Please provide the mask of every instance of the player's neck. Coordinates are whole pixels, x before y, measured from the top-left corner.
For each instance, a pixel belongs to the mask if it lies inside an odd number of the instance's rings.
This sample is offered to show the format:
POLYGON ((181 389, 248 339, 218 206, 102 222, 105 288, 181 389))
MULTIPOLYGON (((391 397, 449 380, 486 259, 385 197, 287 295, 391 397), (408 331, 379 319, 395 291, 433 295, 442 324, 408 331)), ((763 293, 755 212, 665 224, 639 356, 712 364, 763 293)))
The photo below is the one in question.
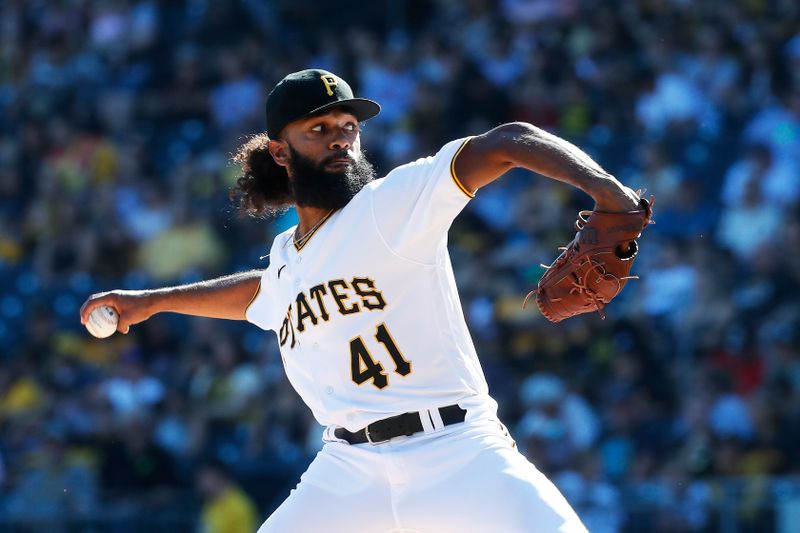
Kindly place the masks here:
POLYGON ((306 234, 326 216, 328 215, 331 209, 327 208, 309 207, 296 207, 299 220, 298 229, 297 233, 301 236, 306 234))

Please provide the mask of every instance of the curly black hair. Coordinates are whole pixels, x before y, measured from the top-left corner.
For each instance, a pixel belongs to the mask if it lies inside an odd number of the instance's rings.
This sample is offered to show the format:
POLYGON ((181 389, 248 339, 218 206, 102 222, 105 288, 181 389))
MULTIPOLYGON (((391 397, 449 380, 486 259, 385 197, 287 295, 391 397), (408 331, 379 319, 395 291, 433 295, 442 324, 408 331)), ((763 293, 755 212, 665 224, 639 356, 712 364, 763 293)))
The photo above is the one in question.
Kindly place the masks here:
POLYGON ((236 205, 241 215, 259 218, 266 218, 285 211, 295 203, 288 175, 286 169, 275 162, 268 149, 269 137, 264 133, 251 136, 238 150, 231 160, 241 167, 242 175, 237 178, 235 186, 230 189, 230 198, 236 205))

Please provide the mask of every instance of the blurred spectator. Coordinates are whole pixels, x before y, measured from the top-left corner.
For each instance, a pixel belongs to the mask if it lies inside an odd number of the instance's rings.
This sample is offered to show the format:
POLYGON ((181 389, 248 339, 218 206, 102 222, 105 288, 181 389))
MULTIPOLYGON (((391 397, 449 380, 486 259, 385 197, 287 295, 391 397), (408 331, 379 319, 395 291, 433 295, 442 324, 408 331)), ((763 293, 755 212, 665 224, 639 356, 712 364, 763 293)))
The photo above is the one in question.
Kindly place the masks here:
POLYGON ((142 244, 137 255, 137 264, 155 280, 163 280, 174 279, 184 274, 189 269, 202 269, 216 271, 223 260, 223 247, 207 222, 186 219, 185 213, 177 213, 178 220, 170 227, 142 244))
POLYGON ((199 531, 203 533, 250 533, 256 530, 259 524, 255 506, 248 496, 234 483, 225 466, 217 462, 210 462, 200 466, 197 476, 197 488, 203 496, 205 501, 199 527, 199 531))
POLYGON ((69 451, 62 441, 54 436, 30 447, 25 459, 25 471, 16 482, 9 494, 4 506, 6 511, 19 522, 35 529, 57 529, 65 516, 87 516, 96 509, 98 502, 97 484, 89 465, 77 454, 69 451))
POLYGON ((123 417, 140 415, 145 414, 161 401, 164 395, 164 387, 157 378, 147 375, 139 362, 136 354, 126 354, 120 366, 118 375, 110 376, 101 386, 103 393, 117 416, 123 417))
POLYGON ((766 202, 759 190, 761 183, 755 176, 744 184, 741 203, 730 207, 724 212, 719 222, 718 237, 720 245, 731 250, 745 262, 754 259, 756 254, 760 253, 763 247, 775 242, 779 234, 779 229, 781 222, 781 215, 774 205, 766 202))
POLYGON ((709 425, 714 435, 720 439, 736 439, 740 441, 747 441, 753 437, 754 428, 747 405, 743 398, 734 391, 729 379, 724 374, 719 376, 715 385, 717 389, 709 410, 709 425))
POLYGON ((740 66, 736 59, 727 48, 726 37, 720 28, 712 26, 699 27, 695 34, 696 41, 695 54, 690 54, 686 59, 683 69, 696 86, 705 89, 713 102, 717 105, 731 104, 731 100, 735 95, 735 86, 740 74, 740 66))
POLYGON ((679 193, 684 183, 685 178, 682 174, 680 167, 669 157, 666 145, 658 143, 652 143, 641 146, 638 156, 639 160, 637 162, 641 170, 630 181, 630 186, 642 189, 658 198, 659 205, 673 206, 679 204, 679 193))
POLYGON ((417 86, 417 82, 404 55, 399 51, 390 51, 383 57, 378 57, 373 61, 365 61, 360 67, 361 94, 365 97, 374 99, 381 103, 381 113, 374 119, 376 124, 384 124, 394 125, 408 114, 417 86))
POLYGON ((508 21, 515 24, 526 25, 530 24, 568 16, 575 13, 576 7, 576 2, 569 0, 565 1, 549 0, 503 0, 502 5, 502 11, 508 21))
POLYGON ((262 110, 262 102, 264 97, 261 86, 256 79, 244 71, 241 61, 234 52, 222 54, 219 59, 223 81, 211 91, 211 108, 213 119, 217 126, 225 130, 242 127, 255 120, 258 112, 262 110))
POLYGON ((665 70, 646 73, 642 80, 643 90, 636 104, 636 114, 646 133, 656 136, 664 135, 669 128, 702 128, 712 133, 716 132, 718 117, 712 104, 692 81, 673 67, 672 58, 662 56, 670 52, 661 50, 657 54, 656 64, 665 70))
POLYGON ((732 165, 726 175, 722 191, 722 200, 727 206, 734 207, 742 205, 745 201, 748 189, 751 185, 758 189, 762 200, 776 206, 792 206, 800 200, 800 176, 788 161, 775 161, 768 146, 761 144, 755 144, 748 147, 743 158, 732 165))
POLYGON ((660 260, 660 266, 647 277, 642 285, 643 290, 642 301, 643 311, 652 316, 667 319, 674 323, 678 323, 695 303, 694 296, 697 291, 698 276, 695 266, 689 263, 677 244, 668 243, 659 251, 663 254, 660 260))
POLYGON ((772 151, 772 158, 778 165, 785 166, 796 174, 800 165, 800 152, 797 148, 800 144, 800 94, 795 90, 785 89, 776 97, 777 103, 759 110, 746 127, 743 138, 750 143, 766 143, 772 151))
POLYGON ((598 425, 596 417, 588 403, 579 395, 573 392, 568 392, 559 378, 545 374, 537 374, 526 379, 521 386, 520 391, 521 405, 527 409, 517 426, 520 439, 536 441, 536 449, 544 453, 538 457, 549 466, 562 466, 574 457, 590 448, 597 437, 598 425))
POLYGON ((140 498, 152 501, 168 497, 170 491, 178 487, 176 466, 172 459, 152 438, 152 423, 149 418, 138 417, 115 422, 102 442, 100 471, 103 487, 111 494, 124 497, 129 495, 131 490, 140 498))

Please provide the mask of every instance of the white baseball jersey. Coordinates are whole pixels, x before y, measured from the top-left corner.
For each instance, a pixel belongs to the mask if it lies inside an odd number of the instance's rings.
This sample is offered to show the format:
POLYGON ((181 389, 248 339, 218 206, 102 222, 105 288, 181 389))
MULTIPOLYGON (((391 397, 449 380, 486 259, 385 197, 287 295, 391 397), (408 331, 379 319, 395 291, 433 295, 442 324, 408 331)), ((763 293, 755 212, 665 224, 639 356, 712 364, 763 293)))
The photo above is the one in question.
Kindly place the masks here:
POLYGON ((247 320, 264 329, 276 331, 287 377, 321 424, 356 431, 377 420, 402 413, 459 403, 473 417, 496 416, 496 404, 491 398, 462 312, 447 247, 447 233, 453 220, 473 196, 456 177, 452 161, 466 142, 465 138, 448 143, 435 155, 393 169, 386 177, 369 183, 342 209, 331 214, 298 250, 293 241, 294 227, 276 237, 271 249, 269 267, 263 272, 259 290, 246 311, 247 320))

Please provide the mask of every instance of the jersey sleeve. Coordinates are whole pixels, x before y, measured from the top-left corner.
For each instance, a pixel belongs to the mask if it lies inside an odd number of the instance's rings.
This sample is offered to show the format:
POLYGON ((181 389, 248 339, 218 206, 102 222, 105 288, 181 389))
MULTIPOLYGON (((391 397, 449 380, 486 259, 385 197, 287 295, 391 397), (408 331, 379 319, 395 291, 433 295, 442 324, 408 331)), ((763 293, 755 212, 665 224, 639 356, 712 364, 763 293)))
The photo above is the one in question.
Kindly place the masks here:
POLYGON ((247 321, 265 330, 275 329, 275 314, 273 310, 275 299, 269 297, 269 277, 271 273, 271 269, 267 268, 261 275, 257 289, 244 314, 247 321))
POLYGON ((276 274, 272 267, 273 263, 270 263, 269 267, 262 272, 258 287, 245 311, 245 317, 247 321, 265 330, 276 330, 278 321, 273 285, 276 279, 276 274))
POLYGON ((454 170, 455 158, 470 139, 466 138, 453 141, 442 147, 436 155, 423 158, 394 169, 374 187, 372 194, 372 209, 378 231, 389 248, 395 253, 405 258, 424 263, 433 263, 437 249, 446 243, 446 235, 454 219, 474 196, 460 181, 454 170))

